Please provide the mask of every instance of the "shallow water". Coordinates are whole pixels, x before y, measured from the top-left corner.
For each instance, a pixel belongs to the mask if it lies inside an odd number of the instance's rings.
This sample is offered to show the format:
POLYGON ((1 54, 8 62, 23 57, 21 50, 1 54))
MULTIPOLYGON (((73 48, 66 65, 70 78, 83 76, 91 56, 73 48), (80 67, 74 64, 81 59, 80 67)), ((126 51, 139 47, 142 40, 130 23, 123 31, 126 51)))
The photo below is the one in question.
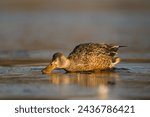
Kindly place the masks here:
POLYGON ((0 66, 0 99, 150 99, 150 63, 122 63, 117 66, 115 71, 106 71, 95 73, 65 73, 65 71, 59 69, 53 71, 52 75, 45 75, 41 74, 41 69, 46 65, 41 63, 35 64, 18 65, 8 66, 0 66))

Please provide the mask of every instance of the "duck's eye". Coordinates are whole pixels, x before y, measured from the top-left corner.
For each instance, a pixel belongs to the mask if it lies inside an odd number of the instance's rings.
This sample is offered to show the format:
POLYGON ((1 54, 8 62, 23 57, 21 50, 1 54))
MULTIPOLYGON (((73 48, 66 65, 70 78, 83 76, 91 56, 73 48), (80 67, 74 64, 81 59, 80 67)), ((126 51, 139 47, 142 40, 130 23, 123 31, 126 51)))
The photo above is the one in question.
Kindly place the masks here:
POLYGON ((53 62, 51 62, 50 65, 53 65, 53 62))

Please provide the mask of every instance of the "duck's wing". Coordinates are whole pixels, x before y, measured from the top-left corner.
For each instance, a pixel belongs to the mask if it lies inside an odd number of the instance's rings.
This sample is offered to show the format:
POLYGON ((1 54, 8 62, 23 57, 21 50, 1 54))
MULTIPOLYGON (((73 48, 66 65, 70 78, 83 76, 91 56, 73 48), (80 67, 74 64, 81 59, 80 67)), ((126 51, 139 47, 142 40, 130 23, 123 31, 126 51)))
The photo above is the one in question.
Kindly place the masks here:
POLYGON ((85 43, 87 44, 81 44, 75 47, 73 51, 69 54, 68 59, 70 59, 71 62, 72 60, 72 66, 69 68, 67 69, 79 70, 88 71, 86 70, 97 69, 105 69, 111 67, 112 61, 115 65, 116 64, 120 61, 119 60, 115 55, 117 54, 117 49, 118 51, 119 47, 123 47, 121 46, 106 44, 89 43, 85 43))
POLYGON ((75 47, 71 53, 70 53, 68 57, 71 58, 77 56, 75 57, 79 56, 77 57, 81 56, 79 57, 84 56, 94 56, 105 55, 113 57, 117 54, 118 49, 121 47, 126 47, 124 46, 114 45, 110 44, 106 44, 90 43, 84 43, 86 44, 81 44, 75 47))
POLYGON ((75 55, 78 56, 83 55, 89 52, 90 46, 91 43, 83 43, 85 44, 81 44, 77 45, 69 55, 68 57, 71 57, 75 55))

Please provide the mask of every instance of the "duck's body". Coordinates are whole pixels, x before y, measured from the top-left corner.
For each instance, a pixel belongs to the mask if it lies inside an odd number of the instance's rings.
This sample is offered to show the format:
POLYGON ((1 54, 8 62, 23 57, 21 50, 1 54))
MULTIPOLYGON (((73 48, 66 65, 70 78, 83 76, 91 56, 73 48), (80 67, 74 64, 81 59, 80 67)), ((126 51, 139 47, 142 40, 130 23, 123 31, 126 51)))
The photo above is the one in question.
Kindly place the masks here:
POLYGON ((81 44, 75 47, 73 51, 70 53, 68 57, 66 57, 61 53, 55 53, 53 56, 51 64, 41 71, 44 73, 49 73, 55 68, 62 68, 66 70, 67 71, 72 72, 85 71, 102 70, 108 69, 113 67, 118 63, 120 62, 120 58, 116 57, 117 51, 119 47, 123 47, 122 46, 106 44, 90 43, 83 43, 85 44, 81 44))

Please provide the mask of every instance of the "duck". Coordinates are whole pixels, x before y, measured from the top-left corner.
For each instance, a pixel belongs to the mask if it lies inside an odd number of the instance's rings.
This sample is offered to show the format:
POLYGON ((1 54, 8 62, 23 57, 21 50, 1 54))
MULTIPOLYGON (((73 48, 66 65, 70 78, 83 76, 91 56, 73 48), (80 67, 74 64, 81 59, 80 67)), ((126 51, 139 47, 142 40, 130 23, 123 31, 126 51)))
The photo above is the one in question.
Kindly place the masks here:
POLYGON ((120 47, 127 47, 125 46, 121 46, 112 44, 98 43, 83 43, 78 45, 77 45, 70 54, 69 54, 67 58, 63 53, 59 52, 54 53, 51 60, 50 59, 50 63, 43 69, 40 71, 44 74, 51 74, 54 69, 59 68, 63 69, 68 72, 83 72, 100 70, 105 70, 110 69, 115 67, 115 65, 119 63, 121 59, 115 55, 117 55, 117 52, 120 47))

